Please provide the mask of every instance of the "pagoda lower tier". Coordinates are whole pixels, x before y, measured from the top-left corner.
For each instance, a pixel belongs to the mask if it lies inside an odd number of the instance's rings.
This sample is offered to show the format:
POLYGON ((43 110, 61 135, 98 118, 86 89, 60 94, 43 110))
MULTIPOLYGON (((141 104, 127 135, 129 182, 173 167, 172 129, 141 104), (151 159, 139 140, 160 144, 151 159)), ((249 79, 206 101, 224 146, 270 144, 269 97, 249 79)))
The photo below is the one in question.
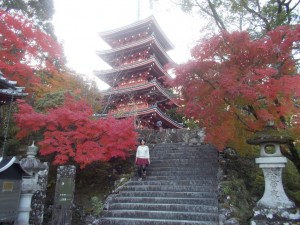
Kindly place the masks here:
POLYGON ((141 129, 142 128, 156 128, 157 121, 162 121, 162 128, 182 128, 182 125, 175 121, 170 118, 165 112, 173 108, 178 106, 174 100, 173 102, 174 95, 160 85, 155 79, 149 82, 139 83, 138 82, 134 85, 128 86, 123 86, 116 88, 111 88, 110 90, 103 92, 104 97, 103 101, 103 105, 105 105, 105 109, 103 110, 102 115, 110 115, 115 116, 121 118, 131 116, 135 116, 136 120, 136 126, 141 129))

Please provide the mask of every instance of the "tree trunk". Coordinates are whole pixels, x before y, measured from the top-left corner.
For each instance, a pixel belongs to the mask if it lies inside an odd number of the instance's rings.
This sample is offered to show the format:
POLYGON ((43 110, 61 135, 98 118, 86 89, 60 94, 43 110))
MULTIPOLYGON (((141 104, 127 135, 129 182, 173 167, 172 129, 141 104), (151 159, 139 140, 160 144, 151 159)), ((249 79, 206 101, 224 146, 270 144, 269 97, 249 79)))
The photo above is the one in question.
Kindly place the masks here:
POLYGON ((288 144, 287 142, 288 151, 284 149, 281 151, 283 155, 289 159, 295 166, 299 174, 300 174, 300 157, 297 149, 296 148, 296 147, 293 142, 289 142, 288 144))

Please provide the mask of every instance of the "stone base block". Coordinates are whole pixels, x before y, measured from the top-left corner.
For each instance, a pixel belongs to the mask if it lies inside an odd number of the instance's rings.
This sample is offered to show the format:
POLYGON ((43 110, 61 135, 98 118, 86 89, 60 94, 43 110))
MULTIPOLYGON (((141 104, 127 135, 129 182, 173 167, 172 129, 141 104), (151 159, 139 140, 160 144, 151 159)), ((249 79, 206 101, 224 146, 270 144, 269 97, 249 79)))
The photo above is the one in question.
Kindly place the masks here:
POLYGON ((298 210, 294 209, 263 209, 255 207, 253 211, 254 211, 254 216, 251 221, 251 225, 291 225, 300 224, 300 213, 298 210))

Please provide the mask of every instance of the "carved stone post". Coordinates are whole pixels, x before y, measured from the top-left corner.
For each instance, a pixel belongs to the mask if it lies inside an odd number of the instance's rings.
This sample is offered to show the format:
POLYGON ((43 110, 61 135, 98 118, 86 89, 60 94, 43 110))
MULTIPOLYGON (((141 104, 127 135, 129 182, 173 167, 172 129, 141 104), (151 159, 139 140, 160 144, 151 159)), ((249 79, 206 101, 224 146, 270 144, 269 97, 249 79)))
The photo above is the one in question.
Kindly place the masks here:
POLYGON ((59 166, 57 170, 57 177, 55 193, 55 197, 52 218, 52 225, 71 225, 72 217, 72 208, 74 196, 75 187, 75 183, 76 167, 72 165, 69 165, 65 166, 59 166))
POLYGON ((295 208, 295 203, 290 200, 287 196, 284 190, 282 182, 282 171, 285 166, 287 162, 286 157, 283 157, 280 150, 280 144, 284 144, 293 140, 289 136, 281 134, 273 127, 273 124, 269 124, 264 130, 255 134, 254 137, 248 140, 248 144, 256 145, 260 145, 260 157, 256 159, 256 162, 263 171, 265 182, 265 189, 263 197, 258 201, 254 210, 254 216, 252 222, 252 224, 258 225, 263 224, 273 224, 272 221, 284 221, 289 222, 289 215, 295 208))

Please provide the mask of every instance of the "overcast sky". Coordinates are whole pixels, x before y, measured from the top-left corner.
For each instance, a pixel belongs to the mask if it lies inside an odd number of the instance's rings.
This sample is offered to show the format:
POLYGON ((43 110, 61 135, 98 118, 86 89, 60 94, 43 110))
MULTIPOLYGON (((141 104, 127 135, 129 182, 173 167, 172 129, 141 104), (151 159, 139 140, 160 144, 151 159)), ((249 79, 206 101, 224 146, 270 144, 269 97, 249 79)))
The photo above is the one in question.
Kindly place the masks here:
MULTIPOLYGON (((189 50, 200 36, 199 30, 200 28, 200 21, 198 17, 193 17, 183 12, 178 8, 171 4, 169 0, 160 0, 154 9, 150 9, 148 0, 140 0, 140 8, 138 5, 138 0, 54 0, 55 12, 53 20, 56 34, 63 45, 68 62, 68 66, 78 72, 93 78, 93 70, 101 70, 109 68, 95 53, 98 50, 102 50, 110 48, 101 40, 97 33, 103 31, 109 30, 135 22, 138 18, 138 7, 140 14, 141 19, 153 15, 171 42, 175 45, 175 49, 168 52, 172 59, 178 63, 185 61, 189 56, 189 50)), ((104 89, 108 87, 100 82, 98 82, 100 89, 104 89)))

